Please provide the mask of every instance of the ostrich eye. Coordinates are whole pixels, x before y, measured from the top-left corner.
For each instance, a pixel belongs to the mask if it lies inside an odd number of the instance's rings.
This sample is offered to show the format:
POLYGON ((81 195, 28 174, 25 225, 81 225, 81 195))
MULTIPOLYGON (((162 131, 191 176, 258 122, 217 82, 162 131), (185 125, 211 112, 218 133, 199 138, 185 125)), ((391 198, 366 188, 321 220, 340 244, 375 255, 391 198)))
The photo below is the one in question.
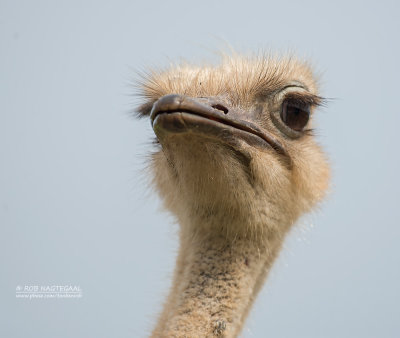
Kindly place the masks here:
POLYGON ((290 128, 296 131, 302 131, 306 125, 309 119, 310 113, 310 105, 304 105, 289 101, 285 101, 282 106, 281 117, 282 121, 290 128))

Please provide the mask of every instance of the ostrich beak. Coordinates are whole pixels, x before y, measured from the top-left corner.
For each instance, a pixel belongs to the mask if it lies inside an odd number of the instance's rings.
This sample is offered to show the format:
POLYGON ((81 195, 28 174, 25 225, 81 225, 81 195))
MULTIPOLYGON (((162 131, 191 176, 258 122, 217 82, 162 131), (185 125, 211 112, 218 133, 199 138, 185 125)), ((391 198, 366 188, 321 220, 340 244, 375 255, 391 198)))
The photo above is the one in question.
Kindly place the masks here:
POLYGON ((260 128, 254 123, 235 117, 238 116, 246 116, 245 112, 235 110, 234 112, 214 98, 193 98, 176 94, 171 94, 162 97, 156 101, 153 105, 150 116, 153 129, 158 138, 162 138, 165 133, 169 134, 174 133, 186 133, 191 132, 197 134, 201 134, 221 140, 233 145, 232 143, 237 144, 238 139, 243 140, 250 145, 260 148, 274 149, 278 154, 290 159, 289 155, 280 141, 270 133, 260 128))

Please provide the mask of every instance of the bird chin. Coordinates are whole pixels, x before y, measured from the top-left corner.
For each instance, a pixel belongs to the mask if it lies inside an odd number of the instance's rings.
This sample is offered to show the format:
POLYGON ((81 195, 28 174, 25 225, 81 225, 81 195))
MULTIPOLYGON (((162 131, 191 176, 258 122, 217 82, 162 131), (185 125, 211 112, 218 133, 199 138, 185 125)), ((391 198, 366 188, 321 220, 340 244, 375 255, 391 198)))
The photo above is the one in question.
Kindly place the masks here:
POLYGON ((175 112, 171 113, 158 114, 153 123, 153 129, 161 144, 165 143, 171 137, 183 134, 201 136, 207 139, 223 143, 231 147, 240 152, 248 153, 249 147, 253 147, 267 151, 271 151, 272 147, 263 139, 258 136, 240 129, 224 124, 212 119, 185 112, 175 112))

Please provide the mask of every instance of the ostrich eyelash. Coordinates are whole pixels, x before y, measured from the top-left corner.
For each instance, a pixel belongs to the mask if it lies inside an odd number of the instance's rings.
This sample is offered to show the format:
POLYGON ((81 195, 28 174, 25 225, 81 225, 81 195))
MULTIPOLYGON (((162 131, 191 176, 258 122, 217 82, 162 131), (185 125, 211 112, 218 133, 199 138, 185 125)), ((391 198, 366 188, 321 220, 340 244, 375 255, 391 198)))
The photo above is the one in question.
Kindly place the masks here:
POLYGON ((150 113, 154 103, 154 101, 149 101, 137 107, 133 113, 136 117, 141 118, 148 116, 150 113))
POLYGON ((305 135, 310 136, 315 136, 316 134, 315 129, 311 128, 309 129, 305 129, 301 132, 305 135))
POLYGON ((326 106, 328 99, 320 96, 309 93, 289 93, 289 94, 285 96, 285 100, 287 100, 298 106, 305 106, 309 105, 313 107, 324 106, 326 106))

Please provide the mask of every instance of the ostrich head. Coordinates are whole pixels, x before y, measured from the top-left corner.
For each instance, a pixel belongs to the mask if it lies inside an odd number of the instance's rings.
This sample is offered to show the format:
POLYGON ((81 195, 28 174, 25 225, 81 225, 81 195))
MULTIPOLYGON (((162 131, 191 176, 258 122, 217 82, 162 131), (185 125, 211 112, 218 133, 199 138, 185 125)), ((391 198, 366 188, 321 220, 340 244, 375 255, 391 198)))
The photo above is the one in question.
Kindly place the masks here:
POLYGON ((159 143, 158 150, 153 156, 154 183, 159 190, 167 208, 177 216, 181 224, 192 224, 195 220, 202 224, 195 231, 219 231, 229 239, 238 236, 255 236, 261 238, 260 234, 275 226, 290 225, 303 213, 310 210, 324 195, 328 185, 329 171, 325 157, 315 140, 312 126, 313 122, 314 108, 323 102, 318 93, 316 82, 308 66, 292 58, 284 59, 240 57, 225 58, 221 65, 204 67, 178 66, 163 72, 154 72, 143 82, 142 93, 147 101, 138 110, 141 115, 150 117, 151 123, 159 143), (265 213, 271 219, 265 224, 265 213), (211 225, 213 229, 203 229, 207 225, 211 225))
POLYGON ((224 58, 220 65, 198 67, 180 64, 162 72, 150 72, 141 83, 141 93, 146 102, 137 109, 140 116, 148 116, 156 136, 157 149, 152 156, 153 183, 162 197, 165 207, 175 215, 181 226, 181 252, 178 259, 172 291, 154 334, 156 336, 207 336, 215 334, 234 336, 239 332, 251 305, 279 249, 285 233, 300 215, 308 211, 324 196, 329 180, 329 169, 325 157, 315 139, 312 126, 315 108, 323 102, 318 93, 316 82, 308 65, 292 58, 250 57, 233 56, 224 58))

